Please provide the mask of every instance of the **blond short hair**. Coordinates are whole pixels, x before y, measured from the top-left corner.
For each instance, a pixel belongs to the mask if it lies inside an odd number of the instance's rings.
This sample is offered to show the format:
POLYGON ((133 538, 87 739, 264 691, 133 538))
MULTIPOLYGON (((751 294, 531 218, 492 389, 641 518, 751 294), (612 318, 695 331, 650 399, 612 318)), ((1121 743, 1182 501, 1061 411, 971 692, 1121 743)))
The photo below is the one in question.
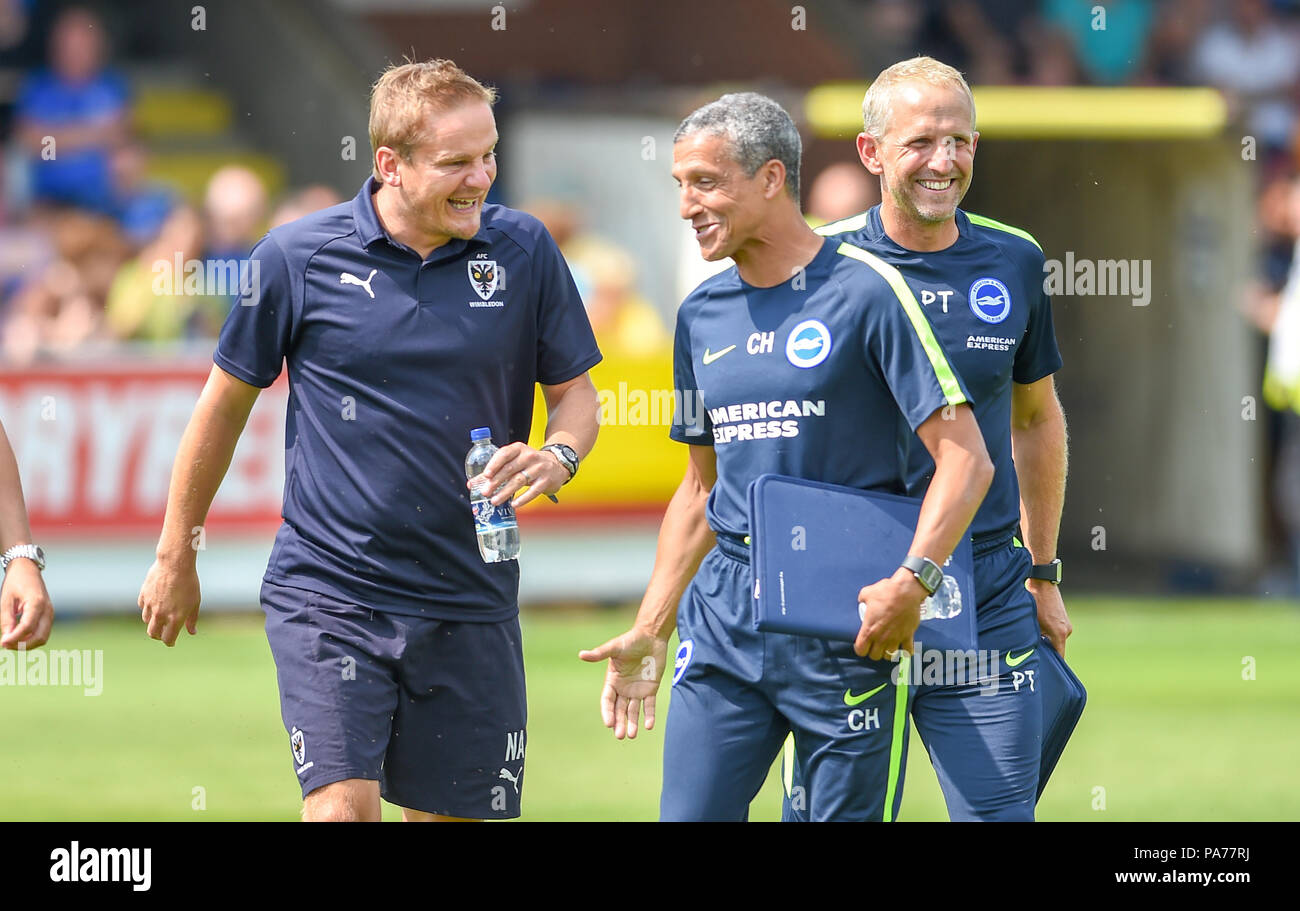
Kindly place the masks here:
POLYGON ((929 56, 918 56, 894 64, 882 71, 868 88, 862 103, 864 132, 876 139, 883 137, 888 130, 892 116, 892 89, 903 82, 918 81, 934 86, 956 88, 966 96, 971 110, 972 130, 975 124, 975 106, 972 91, 960 71, 929 56))
POLYGON ((424 117, 427 110, 444 111, 465 102, 482 102, 492 106, 498 98, 495 89, 482 84, 467 74, 451 60, 437 59, 421 62, 409 61, 389 67, 374 84, 371 92, 369 122, 369 133, 372 155, 372 169, 376 178, 380 176, 373 162, 373 157, 380 147, 387 146, 408 162, 423 138, 424 117))

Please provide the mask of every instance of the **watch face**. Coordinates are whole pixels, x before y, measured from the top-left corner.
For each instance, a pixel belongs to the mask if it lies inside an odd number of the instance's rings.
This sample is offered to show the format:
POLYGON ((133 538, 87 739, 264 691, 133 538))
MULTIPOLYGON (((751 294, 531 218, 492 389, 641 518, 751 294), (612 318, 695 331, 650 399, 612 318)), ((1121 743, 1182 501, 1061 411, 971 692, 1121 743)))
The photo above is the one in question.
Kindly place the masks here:
POLYGON ((577 464, 577 459, 576 452, 570 447, 564 444, 555 444, 547 448, 557 456, 571 475, 576 472, 577 464))
POLYGON ((924 566, 919 574, 922 584, 932 592, 937 590, 942 581, 943 575, 942 570, 932 563, 927 562, 924 566))

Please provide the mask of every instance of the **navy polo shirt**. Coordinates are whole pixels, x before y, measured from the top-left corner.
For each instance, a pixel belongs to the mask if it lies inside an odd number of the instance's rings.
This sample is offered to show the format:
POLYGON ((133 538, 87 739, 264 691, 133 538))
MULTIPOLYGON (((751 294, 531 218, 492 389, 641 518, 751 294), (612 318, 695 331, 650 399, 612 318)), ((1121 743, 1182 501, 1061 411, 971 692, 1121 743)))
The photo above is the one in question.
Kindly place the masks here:
POLYGON ((371 178, 354 199, 274 229, 253 248, 249 273, 255 280, 224 323, 213 361, 243 382, 266 388, 287 362, 289 378, 283 519, 264 578, 271 582, 329 595, 377 610, 451 620, 500 621, 517 613, 518 561, 485 564, 478 553, 463 464, 473 427, 490 427, 497 446, 528 439, 536 384, 557 385, 580 375, 601 360, 583 305, 556 245, 537 218, 499 205, 484 206, 479 233, 469 240, 452 239, 424 259, 390 237, 377 219, 371 194, 379 187, 371 178))
MULTIPOLYGON (((897 269, 918 298, 957 371, 974 396, 974 412, 996 471, 993 482, 970 527, 972 537, 978 541, 1009 538, 1020 519, 1019 487, 1012 458, 1010 423, 1013 383, 1028 385, 1057 372, 1063 364, 1054 333, 1050 299, 1043 287, 1044 255, 1036 240, 1022 230, 957 209, 955 217, 959 240, 943 251, 917 252, 901 247, 884 232, 878 206, 863 214, 818 228, 817 232, 862 247, 897 269)), ((919 441, 910 450, 908 481, 911 495, 922 496, 934 474, 934 461, 919 441)))
POLYGON ((938 410, 970 400, 925 317, 896 270, 869 253, 833 238, 793 280, 765 289, 745 283, 735 267, 708 279, 687 297, 678 312, 675 342, 674 378, 680 404, 669 436, 680 442, 715 446, 718 474, 707 504, 708 523, 716 531, 740 537, 749 533, 748 487, 760 474, 771 473, 895 494, 905 493, 906 455, 915 430, 938 410))

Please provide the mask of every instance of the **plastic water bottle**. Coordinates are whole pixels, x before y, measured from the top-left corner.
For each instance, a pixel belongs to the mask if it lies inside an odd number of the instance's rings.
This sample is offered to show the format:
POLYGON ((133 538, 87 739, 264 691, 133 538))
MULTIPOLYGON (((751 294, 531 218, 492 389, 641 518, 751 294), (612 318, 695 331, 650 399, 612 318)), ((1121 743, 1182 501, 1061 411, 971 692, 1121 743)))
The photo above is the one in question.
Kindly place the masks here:
POLYGON ((945 574, 938 589, 923 601, 921 607, 921 620, 938 619, 946 619, 958 616, 962 610, 962 593, 956 580, 950 575, 945 574))
MULTIPOLYGON (((494 506, 488 497, 489 493, 486 484, 471 489, 470 498, 480 553, 485 563, 493 563, 517 559, 520 549, 520 539, 514 508, 508 501, 500 506, 494 506)), ((470 479, 482 473, 498 449, 492 442, 490 428, 476 428, 470 433, 472 445, 465 462, 466 478, 470 479)))

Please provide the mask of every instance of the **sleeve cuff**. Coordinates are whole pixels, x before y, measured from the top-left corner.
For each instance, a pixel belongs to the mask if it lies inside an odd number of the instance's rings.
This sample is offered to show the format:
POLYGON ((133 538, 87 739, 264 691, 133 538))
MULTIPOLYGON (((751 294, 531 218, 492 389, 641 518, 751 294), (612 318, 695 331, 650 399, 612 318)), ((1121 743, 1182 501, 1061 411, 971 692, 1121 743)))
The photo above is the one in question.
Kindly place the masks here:
POLYGON ((279 371, 268 378, 262 377, 231 361, 218 350, 214 350, 213 362, 224 371, 234 377, 250 385, 260 388, 268 388, 279 375, 279 371))
POLYGON ((710 430, 698 435, 689 435, 674 429, 670 429, 669 438, 677 442, 692 445, 708 446, 712 447, 714 444, 713 435, 710 430))
POLYGON ((537 381, 543 385, 558 385, 568 382, 586 372, 603 360, 603 356, 598 351, 591 354, 584 360, 580 361, 573 367, 543 376, 539 376, 537 381))

